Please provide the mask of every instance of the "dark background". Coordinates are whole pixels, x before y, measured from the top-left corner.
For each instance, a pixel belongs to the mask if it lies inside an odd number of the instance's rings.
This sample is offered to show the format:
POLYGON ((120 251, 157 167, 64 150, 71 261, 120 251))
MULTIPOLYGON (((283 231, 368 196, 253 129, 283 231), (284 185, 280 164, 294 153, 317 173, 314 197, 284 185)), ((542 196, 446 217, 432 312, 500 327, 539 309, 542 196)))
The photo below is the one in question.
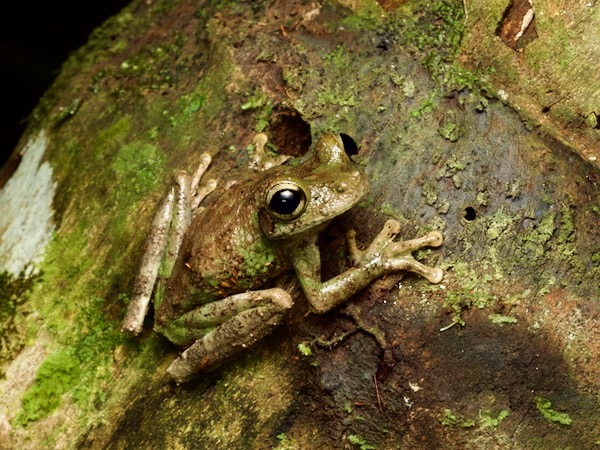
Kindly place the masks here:
POLYGON ((25 127, 27 118, 45 91, 51 84, 69 53, 84 45, 92 30, 101 24, 109 17, 117 13, 128 4, 129 0, 106 0, 91 2, 76 0, 37 1, 12 2, 4 7, 0 17, 0 81, 2 102, 0 108, 0 168, 14 150, 25 127))

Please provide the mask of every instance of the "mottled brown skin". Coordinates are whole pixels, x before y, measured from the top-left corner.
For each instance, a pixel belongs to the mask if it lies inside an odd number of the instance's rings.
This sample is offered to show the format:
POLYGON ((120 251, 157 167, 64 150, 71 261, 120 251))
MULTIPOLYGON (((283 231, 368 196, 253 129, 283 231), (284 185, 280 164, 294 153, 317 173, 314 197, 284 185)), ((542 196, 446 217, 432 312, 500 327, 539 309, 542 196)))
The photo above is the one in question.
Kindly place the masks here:
POLYGON ((167 286, 166 299, 157 307, 155 319, 158 329, 181 314, 197 306, 238 293, 263 287, 286 271, 291 269, 291 266, 280 248, 273 242, 268 240, 260 228, 257 213, 263 202, 264 192, 276 173, 282 172, 283 166, 278 166, 267 173, 255 174, 237 183, 223 193, 215 205, 197 215, 193 220, 185 234, 181 249, 167 286), (275 260, 260 275, 248 273, 245 260, 239 249, 250 249, 257 244, 262 245, 276 254, 275 260), (240 242, 238 238, 241 229, 246 236, 246 242, 240 242))

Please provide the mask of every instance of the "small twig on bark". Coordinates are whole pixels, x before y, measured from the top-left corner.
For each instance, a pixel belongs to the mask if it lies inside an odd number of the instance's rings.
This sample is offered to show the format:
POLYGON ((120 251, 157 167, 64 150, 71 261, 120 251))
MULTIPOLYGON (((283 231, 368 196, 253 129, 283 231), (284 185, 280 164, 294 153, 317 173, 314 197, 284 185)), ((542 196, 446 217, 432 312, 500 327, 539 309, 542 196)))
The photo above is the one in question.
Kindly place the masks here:
POLYGON ((377 399, 378 405, 380 412, 383 412, 382 404, 380 394, 378 387, 378 384, 376 374, 374 374, 373 377, 374 384, 376 392, 377 399))

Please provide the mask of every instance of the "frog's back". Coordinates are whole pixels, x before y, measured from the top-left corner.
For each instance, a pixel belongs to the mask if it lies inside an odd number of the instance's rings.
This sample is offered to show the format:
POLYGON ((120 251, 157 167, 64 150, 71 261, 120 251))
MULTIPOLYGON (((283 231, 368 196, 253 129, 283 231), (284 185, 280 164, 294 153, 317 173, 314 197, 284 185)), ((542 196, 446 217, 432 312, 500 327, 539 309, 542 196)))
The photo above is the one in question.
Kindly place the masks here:
POLYGON ((159 322, 171 319, 198 306, 238 293, 265 287, 289 268, 288 264, 278 248, 264 236, 259 226, 258 217, 259 200, 252 189, 242 182, 235 185, 221 195, 215 204, 196 216, 185 233, 178 257, 168 282, 164 300, 159 305, 156 318, 159 322))

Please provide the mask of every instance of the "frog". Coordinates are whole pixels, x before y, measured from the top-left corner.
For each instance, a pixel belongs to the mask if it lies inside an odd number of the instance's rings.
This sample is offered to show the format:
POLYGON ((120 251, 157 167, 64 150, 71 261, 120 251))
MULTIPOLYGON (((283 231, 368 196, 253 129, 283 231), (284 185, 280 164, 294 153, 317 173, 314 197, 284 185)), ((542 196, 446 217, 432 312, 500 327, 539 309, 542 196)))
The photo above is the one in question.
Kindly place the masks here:
POLYGON ((440 268, 426 266, 412 256, 413 251, 426 247, 440 247, 444 240, 439 230, 408 241, 394 241, 401 228, 397 220, 389 219, 366 249, 359 248, 354 229, 346 234, 351 267, 325 282, 321 278, 321 259, 318 238, 322 230, 364 198, 369 189, 369 181, 362 166, 352 159, 357 152, 356 142, 346 134, 323 133, 300 162, 286 162, 287 156, 269 157, 264 149, 269 140, 263 132, 253 138, 254 155, 250 167, 221 191, 213 194, 218 184, 214 179, 202 181, 211 161, 210 153, 202 153, 197 169, 193 175, 181 170, 174 174, 172 185, 160 203, 152 223, 128 308, 122 323, 122 330, 132 335, 140 334, 152 297, 154 302, 154 330, 185 350, 168 366, 167 373, 178 384, 188 382, 203 373, 213 371, 239 352, 267 336, 282 321, 302 294, 306 297, 311 313, 324 314, 342 304, 377 279, 399 271, 412 271, 434 284, 442 282, 443 272, 440 268), (217 196, 209 207, 201 205, 209 194, 217 196))

